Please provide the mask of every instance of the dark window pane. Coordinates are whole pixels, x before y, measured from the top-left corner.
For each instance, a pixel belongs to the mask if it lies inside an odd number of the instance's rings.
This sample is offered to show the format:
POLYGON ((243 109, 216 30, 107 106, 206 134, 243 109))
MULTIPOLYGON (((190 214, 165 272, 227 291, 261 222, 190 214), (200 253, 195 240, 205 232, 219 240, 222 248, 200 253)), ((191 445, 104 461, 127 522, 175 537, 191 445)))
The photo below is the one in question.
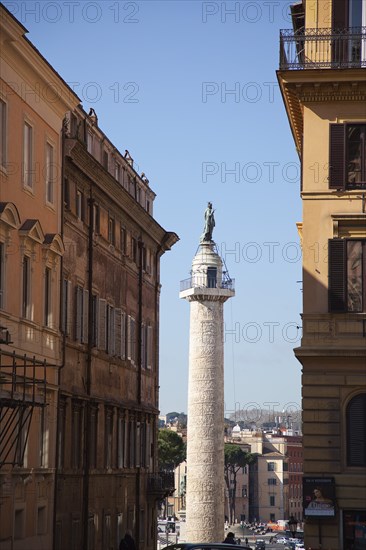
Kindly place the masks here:
POLYGON ((346 178, 347 184, 350 188, 359 187, 366 187, 366 128, 365 124, 350 124, 346 126, 346 178))
POLYGON ((347 126, 347 157, 348 161, 347 168, 347 184, 356 184, 362 182, 361 159, 361 126, 347 126))
POLYGON ((362 22, 362 0, 349 0, 349 27, 361 27, 363 23, 362 22))
POLYGON ((217 280, 217 268, 215 267, 208 267, 207 272, 207 284, 208 288, 216 288, 217 280))
POLYGON ((363 308, 362 283, 362 241, 353 241, 351 240, 347 242, 347 303, 349 312, 362 312, 363 308))

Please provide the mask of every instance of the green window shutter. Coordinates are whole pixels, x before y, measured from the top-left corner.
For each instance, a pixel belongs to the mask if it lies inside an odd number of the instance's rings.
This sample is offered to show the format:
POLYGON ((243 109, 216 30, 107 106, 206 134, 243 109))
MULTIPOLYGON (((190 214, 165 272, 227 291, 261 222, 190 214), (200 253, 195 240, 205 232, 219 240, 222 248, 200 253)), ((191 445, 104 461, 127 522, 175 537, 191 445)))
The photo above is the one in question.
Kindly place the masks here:
POLYGON ((341 124, 330 124, 330 143, 329 166, 329 189, 345 189, 345 125, 341 124))
POLYGON ((346 311, 346 241, 341 239, 332 239, 328 241, 328 256, 329 278, 329 312, 341 312, 346 311))

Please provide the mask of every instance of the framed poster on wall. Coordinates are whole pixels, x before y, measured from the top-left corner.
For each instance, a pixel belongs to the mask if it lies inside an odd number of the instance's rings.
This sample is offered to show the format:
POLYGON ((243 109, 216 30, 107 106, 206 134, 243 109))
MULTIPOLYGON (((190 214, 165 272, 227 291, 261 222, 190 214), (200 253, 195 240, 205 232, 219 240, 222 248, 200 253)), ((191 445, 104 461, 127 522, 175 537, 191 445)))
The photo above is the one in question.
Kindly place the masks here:
POLYGON ((303 479, 303 513, 304 517, 335 517, 335 482, 333 477, 305 477, 303 479))

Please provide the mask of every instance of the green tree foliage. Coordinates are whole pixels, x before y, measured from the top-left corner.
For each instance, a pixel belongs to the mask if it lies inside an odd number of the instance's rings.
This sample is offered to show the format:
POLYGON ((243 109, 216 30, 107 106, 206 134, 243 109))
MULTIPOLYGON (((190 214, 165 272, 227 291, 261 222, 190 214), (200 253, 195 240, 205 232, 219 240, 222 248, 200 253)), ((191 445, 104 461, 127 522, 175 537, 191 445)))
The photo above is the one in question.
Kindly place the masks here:
POLYGON ((230 523, 234 523, 235 519, 237 475, 237 474, 240 469, 255 462, 255 455, 244 451, 239 445, 231 444, 225 444, 224 450, 225 462, 225 481, 228 492, 229 508, 229 519, 230 523))
POLYGON ((186 456, 186 446, 181 436, 177 432, 167 429, 161 429, 158 433, 158 453, 159 469, 161 470, 174 469, 179 464, 185 460, 186 456))

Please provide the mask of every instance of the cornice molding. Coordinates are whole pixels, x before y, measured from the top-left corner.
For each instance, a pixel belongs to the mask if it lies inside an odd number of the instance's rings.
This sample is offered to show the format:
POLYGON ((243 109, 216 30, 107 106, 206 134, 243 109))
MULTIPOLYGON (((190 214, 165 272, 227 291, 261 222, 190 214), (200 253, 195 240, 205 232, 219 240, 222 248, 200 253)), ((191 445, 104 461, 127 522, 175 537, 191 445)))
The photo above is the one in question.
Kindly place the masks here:
POLYGON ((324 103, 333 104, 337 102, 349 102, 361 104, 366 103, 366 70, 362 69, 345 71, 341 70, 332 70, 305 70, 277 71, 277 75, 287 114, 294 138, 298 153, 301 154, 303 127, 303 107, 306 104, 317 103, 324 103))
POLYGON ((298 98, 301 103, 306 103, 323 102, 330 103, 343 101, 362 102, 366 102, 366 90, 357 90, 351 89, 347 90, 336 88, 331 90, 327 90, 320 88, 317 89, 309 90, 303 90, 298 92, 297 95, 298 98))
POLYGON ((196 294, 188 296, 186 298, 188 302, 192 302, 196 301, 201 302, 219 302, 223 303, 227 301, 231 296, 225 295, 227 296, 219 295, 208 295, 203 292, 200 294, 196 294))
MULTIPOLYGON (((65 157, 75 166, 83 177, 92 182, 97 190, 106 196, 106 202, 111 201, 114 205, 116 211, 123 210, 124 216, 130 218, 131 223, 139 227, 142 234, 147 234, 157 243, 161 246, 163 252, 170 249, 172 245, 179 240, 175 233, 167 232, 160 226, 152 216, 148 214, 145 210, 127 191, 122 185, 118 184, 111 174, 105 170, 95 158, 87 152, 84 146, 79 142, 75 140, 72 145, 70 143, 65 157)), ((67 170, 72 171, 71 165, 67 170)))

